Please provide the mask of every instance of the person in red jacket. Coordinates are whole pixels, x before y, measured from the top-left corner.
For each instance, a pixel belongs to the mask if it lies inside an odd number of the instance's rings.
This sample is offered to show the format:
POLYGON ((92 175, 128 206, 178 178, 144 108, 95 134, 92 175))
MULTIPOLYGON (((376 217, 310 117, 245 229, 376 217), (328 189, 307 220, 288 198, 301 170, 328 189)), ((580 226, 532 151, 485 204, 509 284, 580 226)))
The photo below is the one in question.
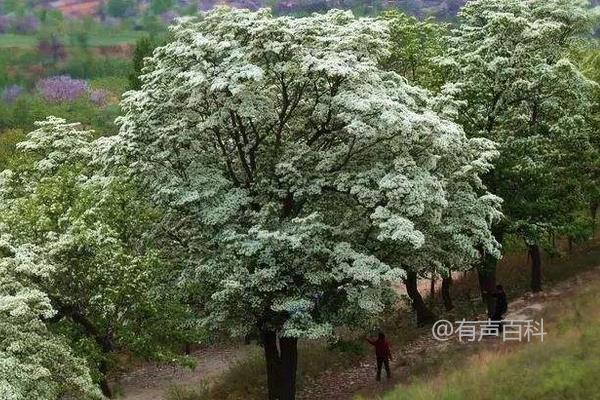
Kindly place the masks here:
POLYGON ((375 347, 375 351, 377 363, 377 371, 376 380, 379 381, 381 380, 381 374, 382 366, 385 366, 386 374, 389 380, 391 375, 390 370, 389 363, 392 359, 389 343, 385 338, 384 332, 379 332, 377 340, 366 339, 369 343, 375 347))

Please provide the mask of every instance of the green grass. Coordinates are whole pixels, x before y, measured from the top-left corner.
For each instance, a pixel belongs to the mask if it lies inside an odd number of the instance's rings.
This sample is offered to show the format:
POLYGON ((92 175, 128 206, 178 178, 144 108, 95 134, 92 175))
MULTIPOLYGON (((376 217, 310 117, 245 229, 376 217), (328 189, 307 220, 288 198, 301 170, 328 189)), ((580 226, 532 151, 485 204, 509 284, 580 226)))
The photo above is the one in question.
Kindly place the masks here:
MULTIPOLYGON (((90 34, 88 45, 91 47, 103 47, 114 46, 124 44, 134 44, 136 40, 148 34, 147 32, 130 30, 117 31, 119 32, 110 33, 102 32, 90 34)), ((35 35, 14 34, 9 33, 0 35, 0 48, 32 48, 37 46, 38 40, 35 35)), ((64 37, 60 40, 68 46, 70 42, 69 37, 64 37)))
POLYGON ((88 44, 92 47, 103 47, 119 45, 124 44, 134 44, 136 40, 144 36, 148 36, 148 32, 140 31, 127 30, 111 34, 103 33, 96 34, 91 36, 88 44))
MULTIPOLYGON (((253 353, 233 366, 217 379, 212 385, 182 386, 172 386, 166 395, 168 400, 263 400, 266 392, 266 371, 263 353, 258 348, 253 353)), ((323 371, 339 369, 355 362, 362 358, 367 350, 363 342, 343 342, 333 346, 328 346, 322 342, 304 342, 299 345, 298 384, 299 389, 311 379, 316 379, 323 371)))
POLYGON ((0 48, 29 48, 33 47, 37 45, 37 40, 36 36, 30 35, 15 34, 9 33, 5 33, 0 35, 0 48))
POLYGON ((427 400, 456 400, 476 398, 482 400, 519 399, 578 400, 598 398, 600 391, 600 315, 598 292, 600 288, 600 281, 596 280, 587 283, 583 290, 548 306, 544 314, 545 330, 548 334, 543 343, 538 342, 500 347, 495 349, 476 347, 479 351, 471 355, 462 345, 445 355, 443 360, 421 370, 409 385, 401 386, 384 396, 383 400, 406 400, 410 399, 427 400))
POLYGON ((127 77, 113 76, 109 76, 107 77, 103 77, 90 79, 89 82, 90 87, 94 89, 103 89, 107 90, 120 97, 121 94, 129 89, 129 81, 127 77))

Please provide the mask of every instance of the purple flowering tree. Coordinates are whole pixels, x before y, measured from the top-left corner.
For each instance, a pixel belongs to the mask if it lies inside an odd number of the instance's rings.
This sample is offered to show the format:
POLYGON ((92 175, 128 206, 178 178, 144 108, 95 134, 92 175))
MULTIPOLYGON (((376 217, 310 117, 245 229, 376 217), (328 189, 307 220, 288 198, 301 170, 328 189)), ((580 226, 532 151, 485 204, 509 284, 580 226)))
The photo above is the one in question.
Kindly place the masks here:
POLYGON ((172 10, 168 10, 168 11, 163 12, 160 16, 161 21, 165 24, 169 24, 173 23, 175 19, 179 17, 178 13, 172 10))
POLYGON ((65 75, 46 78, 39 81, 36 86, 38 91, 45 100, 51 102, 68 102, 76 100, 86 93, 88 86, 87 82, 83 80, 75 79, 65 75))
POLYGON ((0 15, 0 33, 8 33, 11 29, 14 23, 14 17, 10 15, 0 15))
POLYGON ((24 91, 24 90, 21 86, 17 85, 11 85, 4 89, 2 96, 3 101, 6 103, 11 103, 19 97, 24 91))
POLYGON ((107 104, 111 94, 109 91, 102 89, 99 89, 91 91, 90 96, 90 101, 96 105, 99 106, 103 106, 107 104))
POLYGON ((40 21, 38 17, 32 14, 28 14, 23 17, 16 23, 15 27, 15 31, 18 33, 28 34, 38 32, 40 25, 40 21))

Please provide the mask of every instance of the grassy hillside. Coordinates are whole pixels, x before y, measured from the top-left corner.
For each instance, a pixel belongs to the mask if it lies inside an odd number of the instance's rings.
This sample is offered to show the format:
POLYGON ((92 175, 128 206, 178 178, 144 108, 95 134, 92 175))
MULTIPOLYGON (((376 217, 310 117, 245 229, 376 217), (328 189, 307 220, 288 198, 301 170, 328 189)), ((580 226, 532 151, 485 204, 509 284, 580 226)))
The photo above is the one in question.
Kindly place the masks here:
POLYGON ((460 346, 445 356, 442 365, 424 369, 411 383, 398 387, 381 399, 390 400, 417 399, 421 400, 500 399, 597 399, 600 392, 600 308, 600 270, 596 269, 593 273, 586 274, 582 284, 562 294, 547 305, 543 315, 547 335, 543 343, 538 342, 527 344, 489 346, 471 349, 460 346))
MULTIPOLYGON (((148 34, 142 31, 125 30, 117 32, 111 34, 107 33, 91 36, 88 43, 89 47, 99 47, 114 46, 126 44, 134 44, 136 40, 148 34)), ((39 42, 37 37, 33 35, 7 33, 0 35, 0 48, 22 48, 27 49, 37 47, 39 42)), ((69 38, 65 37, 60 37, 61 42, 62 42, 69 46, 69 38)))

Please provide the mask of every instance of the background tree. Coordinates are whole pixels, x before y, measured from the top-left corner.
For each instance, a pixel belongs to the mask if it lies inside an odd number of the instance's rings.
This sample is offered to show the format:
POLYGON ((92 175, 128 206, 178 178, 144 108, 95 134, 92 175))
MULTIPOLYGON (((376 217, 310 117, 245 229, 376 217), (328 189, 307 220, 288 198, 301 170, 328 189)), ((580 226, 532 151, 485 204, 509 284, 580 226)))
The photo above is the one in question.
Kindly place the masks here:
POLYGON ((592 148, 580 155, 580 162, 587 161, 587 163, 584 167, 586 178, 582 184, 584 188, 585 201, 587 202, 592 226, 592 232, 595 233, 597 227, 598 211, 600 207, 600 95, 600 53, 597 40, 588 40, 580 43, 574 50, 574 56, 577 61, 580 68, 586 76, 597 84, 592 97, 591 112, 587 114, 592 148))
MULTIPOLYGON (((100 400, 102 396, 93 382, 86 361, 76 357, 65 338, 50 331, 44 321, 55 314, 47 294, 37 289, 32 282, 43 279, 53 272, 52 265, 45 262, 35 246, 14 247, 10 236, 2 235, 0 239, 0 339, 0 397, 6 399, 25 400, 29 399, 52 400, 68 396, 84 400, 100 400)), ((4 172, 0 178, 6 177, 4 172)))
MULTIPOLYGON (((472 1, 466 4, 460 14, 460 25, 450 38, 449 57, 443 60, 451 77, 451 83, 445 86, 445 92, 454 94, 456 99, 463 102, 457 117, 470 137, 486 137, 499 143, 501 156, 495 163, 496 168, 485 179, 490 190, 504 199, 505 221, 496 226, 496 236, 500 242, 506 232, 517 233, 527 242, 532 261, 532 291, 541 290, 541 271, 540 244, 545 235, 570 223, 573 211, 580 202, 578 153, 590 146, 586 120, 592 83, 566 58, 566 51, 581 33, 589 29, 589 14, 583 3, 576 1, 541 1, 496 0, 492 1, 472 1)), ((495 259, 488 259, 480 269, 482 289, 494 290, 495 259)))
POLYGON ((109 0, 106 4, 106 10, 108 14, 113 17, 121 18, 125 16, 129 12, 133 10, 134 4, 131 0, 109 0))
POLYGON ((496 205, 490 205, 477 174, 488 169, 495 151, 492 143, 484 139, 467 140, 460 127, 433 112, 426 92, 408 85, 402 76, 378 68, 379 61, 390 54, 386 24, 369 19, 355 19, 351 13, 336 11, 304 18, 273 18, 268 11, 253 12, 219 8, 199 18, 187 20, 172 29, 172 42, 155 50, 144 71, 141 90, 129 92, 121 104, 126 115, 118 119, 121 129, 106 155, 108 163, 128 166, 131 174, 143 178, 152 201, 165 212, 163 226, 165 242, 187 267, 185 282, 196 289, 194 301, 205 326, 239 336, 257 329, 263 337, 270 399, 294 399, 298 338, 315 338, 333 335, 338 325, 370 326, 394 296, 389 283, 401 279, 405 267, 446 262, 420 248, 442 246, 430 242, 442 236, 444 218, 450 219, 448 195, 470 197, 486 212, 461 209, 458 215, 467 215, 475 222, 462 230, 444 233, 461 242, 453 251, 473 254, 472 241, 490 250, 497 247, 485 218, 496 205), (480 238, 465 237, 468 228, 481 226, 480 238))
POLYGON ((174 3, 173 0, 151 0, 150 4, 150 8, 152 11, 154 15, 159 15, 171 9, 172 8, 174 3))
POLYGON ((26 140, 16 145, 23 157, 13 170, 5 170, 0 191, 2 201, 0 222, 4 233, 10 235, 14 246, 36 247, 36 253, 44 255, 44 263, 51 267, 44 276, 29 281, 29 288, 45 294, 56 312, 43 322, 70 339, 71 346, 93 366, 104 395, 110 396, 112 392, 105 378, 112 368, 114 352, 125 349, 147 358, 163 358, 178 352, 184 342, 193 339, 193 332, 182 328, 188 317, 172 279, 175 275, 171 265, 152 244, 150 232, 157 213, 136 196, 135 186, 116 178, 99 176, 92 162, 94 144, 91 132, 57 118, 51 117, 37 124, 38 129, 28 134, 26 140))
POLYGON ((154 49, 159 46, 159 42, 158 38, 145 36, 137 40, 133 53, 133 72, 128 76, 130 89, 137 90, 141 88, 141 81, 139 77, 142 73, 142 70, 144 66, 144 58, 151 56, 154 49))
POLYGON ((382 63, 383 67, 394 71, 403 76, 413 84, 433 90, 439 90, 446 78, 440 65, 436 62, 436 58, 445 54, 447 49, 447 26, 431 18, 420 20, 396 10, 382 13, 382 17, 388 24, 390 32, 390 38, 392 45, 390 55, 382 63))

